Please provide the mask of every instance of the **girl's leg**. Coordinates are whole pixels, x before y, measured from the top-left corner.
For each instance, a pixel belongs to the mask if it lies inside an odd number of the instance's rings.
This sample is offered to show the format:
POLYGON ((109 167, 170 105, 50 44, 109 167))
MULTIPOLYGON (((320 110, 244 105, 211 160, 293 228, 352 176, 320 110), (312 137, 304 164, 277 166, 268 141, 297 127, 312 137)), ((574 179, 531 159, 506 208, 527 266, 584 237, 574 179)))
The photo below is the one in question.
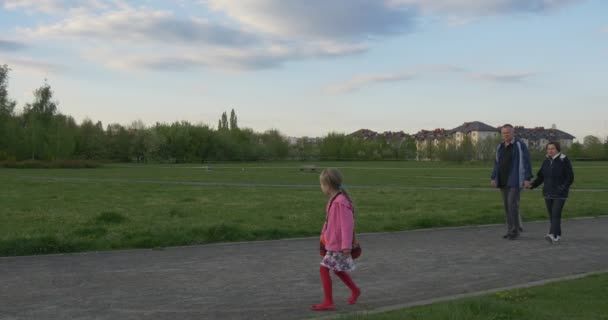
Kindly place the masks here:
POLYGON ((348 273, 344 271, 334 271, 334 272, 345 284, 351 291, 352 293, 351 297, 348 300, 348 304, 355 304, 358 298, 361 294, 361 291, 356 285, 348 273))
POLYGON ((336 309, 333 302, 332 283, 328 267, 320 266, 320 273, 324 295, 324 299, 323 303, 311 306, 311 310, 331 310, 336 309))

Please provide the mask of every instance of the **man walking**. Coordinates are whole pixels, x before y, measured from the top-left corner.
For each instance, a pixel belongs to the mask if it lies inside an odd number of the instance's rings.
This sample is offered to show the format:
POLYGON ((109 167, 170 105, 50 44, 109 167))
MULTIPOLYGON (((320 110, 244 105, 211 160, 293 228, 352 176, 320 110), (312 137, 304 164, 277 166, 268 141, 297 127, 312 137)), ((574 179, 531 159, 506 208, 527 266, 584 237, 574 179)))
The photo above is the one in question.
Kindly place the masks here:
POLYGON ((530 181, 532 177, 532 171, 529 152, 525 143, 514 136, 514 128, 511 124, 506 124, 501 127, 501 133, 503 140, 497 147, 496 156, 491 179, 491 183, 492 187, 500 188, 502 194, 505 212, 507 227, 507 232, 502 238, 513 240, 520 236, 521 224, 519 209, 521 189, 530 187, 530 181))

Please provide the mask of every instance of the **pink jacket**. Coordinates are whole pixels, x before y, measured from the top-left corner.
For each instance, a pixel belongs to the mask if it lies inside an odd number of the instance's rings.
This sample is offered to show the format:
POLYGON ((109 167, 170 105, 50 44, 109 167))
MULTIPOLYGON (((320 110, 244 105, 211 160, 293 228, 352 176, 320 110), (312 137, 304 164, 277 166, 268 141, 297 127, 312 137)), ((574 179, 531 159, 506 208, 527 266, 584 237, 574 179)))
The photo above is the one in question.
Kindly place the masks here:
POLYGON ((331 198, 326 206, 327 220, 322 229, 321 236, 325 238, 326 243, 325 246, 327 250, 336 252, 345 249, 351 249, 352 247, 354 224, 354 217, 352 204, 350 202, 344 195, 340 194, 335 199, 330 209, 331 198))

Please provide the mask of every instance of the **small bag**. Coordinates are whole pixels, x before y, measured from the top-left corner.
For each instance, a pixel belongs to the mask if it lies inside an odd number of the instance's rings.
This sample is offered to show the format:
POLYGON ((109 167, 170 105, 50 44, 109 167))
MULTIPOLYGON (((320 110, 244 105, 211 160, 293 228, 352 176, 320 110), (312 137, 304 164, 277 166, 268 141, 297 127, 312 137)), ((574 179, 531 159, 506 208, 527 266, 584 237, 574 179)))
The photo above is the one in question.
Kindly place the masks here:
MULTIPOLYGON (((360 257, 362 253, 362 249, 358 240, 354 240, 352 245, 351 254, 352 259, 356 259, 360 257)), ((325 247, 325 240, 322 236, 320 243, 320 256, 325 256, 326 252, 327 254, 327 250, 325 247)))
MULTIPOLYGON (((362 253, 362 249, 358 240, 356 240, 354 228, 353 229, 353 241, 351 249, 351 255, 352 259, 356 259, 360 257, 362 253)), ((320 255, 324 257, 327 252, 327 250, 325 246, 326 242, 325 238, 321 235, 320 244, 320 255)), ((335 199, 340 193, 338 193, 332 199, 329 206, 328 211, 329 213, 329 210, 335 199)), ((326 223, 328 221, 326 216, 326 223)), ((354 211, 353 209, 353 213, 354 215, 354 211)))

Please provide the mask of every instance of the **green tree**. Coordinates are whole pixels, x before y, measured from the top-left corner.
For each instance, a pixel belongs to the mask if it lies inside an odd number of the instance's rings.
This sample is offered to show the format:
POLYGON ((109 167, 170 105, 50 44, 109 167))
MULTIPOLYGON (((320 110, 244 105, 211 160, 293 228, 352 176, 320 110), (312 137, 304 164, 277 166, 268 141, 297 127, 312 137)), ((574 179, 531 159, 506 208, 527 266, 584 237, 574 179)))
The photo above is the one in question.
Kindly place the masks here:
POLYGON ((595 160, 599 160, 603 158, 604 148, 602 144, 600 139, 595 136, 589 135, 584 138, 583 143, 584 149, 584 153, 585 157, 595 160))
POLYGON ((480 140, 476 145, 476 156, 478 160, 485 161, 492 161, 495 156, 497 146, 500 142, 501 138, 499 137, 487 137, 480 140))
POLYGON ((460 158, 462 158, 458 160, 465 161, 470 161, 474 159, 475 157, 475 152, 473 143, 471 138, 469 135, 465 135, 465 136, 461 144, 458 148, 461 154, 460 158))
POLYGON ((578 142, 574 142, 567 151, 568 155, 571 159, 578 159, 584 157, 584 149, 582 144, 578 142))
POLYGON ((26 104, 23 114, 25 121, 25 125, 28 145, 32 159, 49 159, 52 157, 50 135, 49 131, 53 117, 57 111, 57 105, 53 98, 53 92, 47 82, 42 86, 34 91, 34 102, 26 104))
POLYGON ((105 151, 106 151, 105 143, 106 139, 105 133, 101 122, 93 123, 93 121, 89 119, 85 119, 80 125, 78 134, 76 138, 75 154, 78 158, 90 160, 94 160, 105 159, 106 157, 105 151))
POLYGON ((15 101, 10 99, 8 95, 8 74, 10 70, 7 65, 0 65, 0 117, 9 116, 13 114, 16 103, 15 101))
POLYGON ((269 130, 261 135, 261 140, 264 146, 265 151, 264 154, 265 158, 274 159, 285 159, 287 156, 289 151, 289 147, 287 142, 285 138, 281 135, 279 131, 275 130, 269 130))
POLYGON ((228 119, 226 112, 223 112, 219 121, 218 126, 218 130, 226 130, 230 129, 228 119))
POLYGON ((14 109, 16 105, 16 102, 10 99, 8 95, 8 74, 10 70, 7 65, 0 65, 0 161, 15 158, 16 156, 16 149, 18 145, 17 139, 18 131, 18 125, 14 115, 14 109))
POLYGON ((234 109, 231 110, 230 120, 230 124, 229 122, 230 128, 231 130, 235 130, 238 129, 237 117, 234 109))
POLYGON ((131 136, 125 128, 119 124, 111 124, 107 126, 106 133, 106 143, 107 141, 106 153, 109 160, 124 162, 130 161, 130 156, 131 136))
POLYGON ((78 134, 78 126, 72 117, 59 114, 54 117, 54 118, 51 124, 49 132, 52 144, 52 159, 56 160, 59 159, 69 159, 73 157, 76 146, 76 138, 78 134))

